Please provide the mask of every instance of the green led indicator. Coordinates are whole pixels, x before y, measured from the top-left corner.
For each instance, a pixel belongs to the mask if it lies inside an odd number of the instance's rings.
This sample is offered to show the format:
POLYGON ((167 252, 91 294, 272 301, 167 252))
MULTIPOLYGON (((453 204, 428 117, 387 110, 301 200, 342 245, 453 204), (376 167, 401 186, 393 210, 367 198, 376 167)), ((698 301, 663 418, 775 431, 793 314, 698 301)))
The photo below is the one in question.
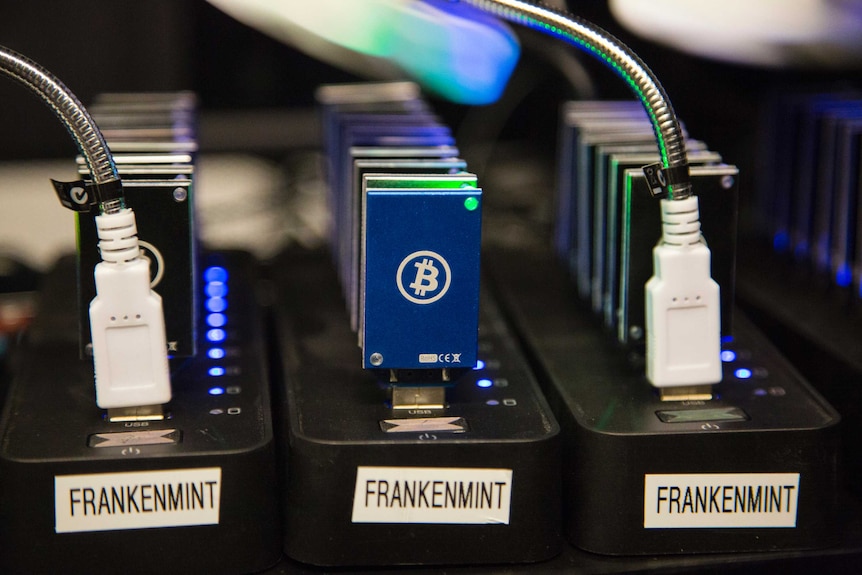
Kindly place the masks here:
POLYGON ((476 210, 479 205, 479 200, 475 197, 469 197, 464 200, 464 206, 468 211, 472 211, 476 210))

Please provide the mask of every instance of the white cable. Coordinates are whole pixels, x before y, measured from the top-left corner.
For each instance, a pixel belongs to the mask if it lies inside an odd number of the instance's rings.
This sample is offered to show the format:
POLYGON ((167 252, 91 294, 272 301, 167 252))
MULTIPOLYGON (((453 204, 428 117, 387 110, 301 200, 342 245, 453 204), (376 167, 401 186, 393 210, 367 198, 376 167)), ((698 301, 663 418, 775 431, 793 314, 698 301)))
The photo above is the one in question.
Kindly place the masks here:
POLYGON ((150 272, 148 260, 140 256, 134 214, 131 209, 124 209, 116 213, 96 216, 96 224, 100 240, 99 247, 103 260, 95 267, 96 295, 89 308, 94 360, 97 404, 103 409, 164 404, 171 400, 171 393, 162 298, 150 288, 150 272))
POLYGON ((647 377, 654 387, 663 387, 705 385, 720 382, 722 374, 720 356, 720 311, 719 286, 710 276, 711 254, 700 232, 697 196, 691 196, 682 200, 661 200, 663 228, 663 236, 653 251, 654 263, 654 276, 646 283, 647 377))

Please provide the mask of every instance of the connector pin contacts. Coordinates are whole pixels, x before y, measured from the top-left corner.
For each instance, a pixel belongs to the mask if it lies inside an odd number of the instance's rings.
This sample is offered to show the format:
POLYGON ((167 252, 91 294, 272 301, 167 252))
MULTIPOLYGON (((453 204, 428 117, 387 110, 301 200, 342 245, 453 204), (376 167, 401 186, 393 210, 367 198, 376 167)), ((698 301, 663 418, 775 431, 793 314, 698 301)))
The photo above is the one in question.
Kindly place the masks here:
POLYGON ((713 399, 713 385, 692 385, 690 386, 685 386, 665 387, 659 389, 661 401, 708 401, 713 399))
POLYGON ((407 386, 399 385, 397 386, 392 386, 392 408, 396 410, 411 409, 445 409, 445 396, 446 388, 441 386, 407 386))
POLYGON ((162 405, 149 405, 145 406, 141 406, 117 408, 111 408, 107 409, 107 418, 110 423, 122 423, 148 421, 161 421, 165 419, 165 416, 162 405))
POLYGON ((662 399, 674 400, 711 399, 710 385, 721 382, 719 285, 710 276, 711 253, 701 237, 697 196, 691 196, 681 200, 662 200, 663 237, 654 250, 654 275, 646 285, 647 363, 647 377, 652 385, 661 389, 662 399))

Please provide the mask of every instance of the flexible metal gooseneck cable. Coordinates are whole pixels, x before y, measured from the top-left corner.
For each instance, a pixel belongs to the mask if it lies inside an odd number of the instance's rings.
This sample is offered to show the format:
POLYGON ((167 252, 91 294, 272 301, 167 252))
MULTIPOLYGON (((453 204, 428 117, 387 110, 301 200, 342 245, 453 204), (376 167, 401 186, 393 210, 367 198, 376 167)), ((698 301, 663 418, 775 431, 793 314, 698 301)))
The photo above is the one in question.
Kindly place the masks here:
POLYGON ((90 170, 97 192, 101 189, 108 190, 99 200, 101 211, 107 213, 113 213, 123 207, 123 200, 119 185, 120 179, 112 157, 103 136, 85 108, 71 91, 58 79, 38 64, 24 56, 0 45, 0 72, 22 83, 43 100, 63 123, 75 141, 90 170))
POLYGON ((626 81, 646 109, 657 139, 662 164, 667 172, 669 199, 683 199, 691 195, 691 186, 688 175, 688 164, 683 133, 666 93, 651 71, 632 50, 612 35, 591 23, 553 9, 520 0, 460 0, 465 3, 505 20, 537 30, 561 39, 596 57, 612 69, 626 81))

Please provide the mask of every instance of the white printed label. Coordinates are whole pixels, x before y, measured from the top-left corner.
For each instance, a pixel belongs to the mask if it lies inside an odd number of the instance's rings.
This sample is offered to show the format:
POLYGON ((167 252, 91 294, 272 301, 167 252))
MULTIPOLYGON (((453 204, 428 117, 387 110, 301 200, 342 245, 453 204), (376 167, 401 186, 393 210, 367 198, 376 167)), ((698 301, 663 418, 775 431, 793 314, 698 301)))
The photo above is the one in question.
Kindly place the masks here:
POLYGON ((352 520, 356 523, 424 524, 509 524, 512 489, 512 469, 385 467, 357 467, 352 520))
POLYGON ((800 475, 796 473, 741 473, 737 474, 685 474, 645 475, 644 528, 796 528, 800 475))
POLYGON ((101 531, 219 524, 221 484, 221 468, 200 468, 194 469, 55 476, 55 532, 60 533, 101 531))

